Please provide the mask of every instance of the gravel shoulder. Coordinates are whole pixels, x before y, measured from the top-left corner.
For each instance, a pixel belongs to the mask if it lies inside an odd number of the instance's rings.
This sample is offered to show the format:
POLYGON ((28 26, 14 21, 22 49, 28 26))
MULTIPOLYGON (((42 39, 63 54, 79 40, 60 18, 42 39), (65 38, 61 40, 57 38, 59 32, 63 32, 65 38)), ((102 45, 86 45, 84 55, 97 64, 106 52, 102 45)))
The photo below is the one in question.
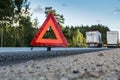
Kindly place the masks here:
POLYGON ((112 50, 107 50, 95 52, 80 54, 73 55, 67 56, 63 56, 54 58, 50 58, 41 60, 29 60, 29 61, 18 64, 8 65, 4 66, 0 66, 0 80, 120 80, 120 49, 110 49, 112 50))

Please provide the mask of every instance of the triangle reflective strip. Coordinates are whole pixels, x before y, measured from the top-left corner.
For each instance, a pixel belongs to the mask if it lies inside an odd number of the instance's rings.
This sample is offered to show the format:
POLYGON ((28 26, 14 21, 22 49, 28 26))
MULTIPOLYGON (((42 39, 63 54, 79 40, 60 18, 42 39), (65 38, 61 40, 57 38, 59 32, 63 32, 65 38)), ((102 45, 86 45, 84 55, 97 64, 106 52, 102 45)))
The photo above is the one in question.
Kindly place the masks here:
POLYGON ((63 42, 56 28, 55 27, 55 26, 51 19, 50 18, 47 24, 46 24, 43 31, 41 31, 41 33, 36 40, 36 42, 47 43, 59 43, 57 42, 62 43, 63 43, 63 42), (49 27, 50 25, 53 30, 53 32, 54 32, 57 39, 42 39, 44 35, 49 27))
POLYGON ((31 45, 36 46, 48 46, 46 47, 50 46, 65 47, 69 46, 67 44, 67 42, 60 28, 60 27, 57 22, 52 13, 50 13, 45 21, 38 31, 34 38, 33 39, 31 43, 31 45), (43 39, 43 37, 47 30, 51 25, 51 27, 56 37, 56 39, 43 39))

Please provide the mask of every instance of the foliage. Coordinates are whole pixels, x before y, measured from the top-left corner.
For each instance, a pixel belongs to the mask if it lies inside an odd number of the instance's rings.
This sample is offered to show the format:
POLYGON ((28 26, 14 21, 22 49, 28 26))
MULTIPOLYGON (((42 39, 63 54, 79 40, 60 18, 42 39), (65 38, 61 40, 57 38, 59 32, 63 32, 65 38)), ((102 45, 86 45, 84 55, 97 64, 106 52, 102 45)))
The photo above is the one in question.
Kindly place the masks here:
MULTIPOLYGON (((56 19, 62 30, 64 30, 63 23, 64 25, 64 20, 65 20, 63 16, 64 15, 61 15, 55 12, 57 11, 51 8, 53 7, 45 7, 45 10, 46 18, 51 11, 54 15, 56 19)), ((44 36, 43 38, 56 39, 55 35, 51 27, 49 25, 49 28, 47 32, 44 36)))
MULTIPOLYGON (((45 10, 46 17, 51 11, 53 13, 62 30, 68 42, 69 46, 74 47, 81 47, 85 46, 85 39, 81 33, 80 30, 72 27, 71 28, 67 27, 63 27, 64 21, 65 20, 63 16, 64 15, 61 15, 55 12, 57 11, 51 8, 53 7, 46 7, 45 10)), ((54 36, 52 31, 49 27, 49 34, 45 35, 46 38, 52 38, 52 39, 56 37, 54 36)))
POLYGON ((107 43, 106 39, 107 41, 106 36, 106 32, 111 30, 106 26, 99 24, 97 25, 85 26, 81 25, 83 26, 79 26, 80 32, 84 35, 82 36, 86 37, 86 32, 89 31, 99 31, 101 33, 102 37, 103 44, 106 44, 107 43))
POLYGON ((0 0, 0 19, 1 23, 5 22, 6 21, 10 21, 13 14, 14 9, 12 0, 0 0))
MULTIPOLYGON (((9 47, 13 47, 17 46, 21 47, 30 46, 30 43, 33 37, 38 29, 37 25, 38 23, 38 19, 35 19, 32 23, 31 20, 31 15, 29 11, 29 2, 26 0, 0 0, 0 38, 1 48, 2 46, 9 47)), ((109 31, 109 28, 106 26, 101 25, 101 24, 89 26, 82 26, 84 25, 78 26, 68 26, 64 27, 63 25, 65 20, 63 15, 58 14, 56 11, 57 10, 52 9, 52 7, 47 7, 46 6, 45 11, 46 16, 47 16, 49 12, 53 12, 55 17, 61 28, 63 32, 63 33, 67 40, 70 47, 86 47, 86 41, 85 43, 86 33, 88 31, 97 31, 101 32, 102 36, 103 43, 105 44, 106 42, 106 31, 109 31)), ((44 38, 49 38, 56 39, 54 33, 50 27, 47 32, 44 36, 44 38)))
POLYGON ((36 29, 37 28, 32 27, 31 16, 29 10, 29 2, 26 0, 2 0, 0 4, 1 4, 0 7, 0 15, 4 15, 5 16, 0 16, 0 23, 1 21, 0 26, 1 26, 0 28, 1 32, 0 35, 1 43, 0 41, 1 45, 2 46, 8 46, 6 47, 11 46, 30 46, 30 43, 35 33, 36 29), (1 24, 3 23, 4 20, 5 25, 1 24))
POLYGON ((46 17, 51 11, 53 13, 57 21, 60 25, 64 24, 65 19, 64 19, 63 15, 61 15, 55 12, 57 11, 51 8, 53 7, 45 7, 45 11, 46 17))
POLYGON ((67 40, 70 47, 85 47, 86 46, 85 39, 83 36, 84 35, 80 32, 79 28, 73 27, 72 25, 71 29, 69 26, 66 26, 63 32, 67 40))
POLYGON ((65 27, 63 32, 65 36, 66 37, 69 44, 69 46, 74 47, 86 47, 86 32, 89 31, 98 31, 102 34, 102 38, 103 44, 106 44, 106 32, 110 30, 109 29, 107 26, 105 26, 98 24, 99 25, 86 26, 80 25, 82 26, 67 26, 65 27))

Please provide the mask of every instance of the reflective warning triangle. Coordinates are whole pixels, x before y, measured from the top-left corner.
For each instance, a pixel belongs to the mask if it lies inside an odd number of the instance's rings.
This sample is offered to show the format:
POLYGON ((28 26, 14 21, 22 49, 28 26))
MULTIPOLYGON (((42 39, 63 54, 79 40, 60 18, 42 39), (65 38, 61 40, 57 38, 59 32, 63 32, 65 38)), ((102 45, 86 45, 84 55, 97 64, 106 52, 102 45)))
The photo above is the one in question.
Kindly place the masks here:
POLYGON ((67 41, 62 32, 62 30, 61 30, 59 25, 54 17, 55 16, 51 13, 50 12, 48 16, 42 25, 39 29, 35 36, 34 37, 31 43, 32 46, 39 46, 54 47, 67 47, 68 46, 67 41), (50 28, 48 27, 51 27, 56 37, 56 39, 43 39, 43 37, 48 29, 50 28))

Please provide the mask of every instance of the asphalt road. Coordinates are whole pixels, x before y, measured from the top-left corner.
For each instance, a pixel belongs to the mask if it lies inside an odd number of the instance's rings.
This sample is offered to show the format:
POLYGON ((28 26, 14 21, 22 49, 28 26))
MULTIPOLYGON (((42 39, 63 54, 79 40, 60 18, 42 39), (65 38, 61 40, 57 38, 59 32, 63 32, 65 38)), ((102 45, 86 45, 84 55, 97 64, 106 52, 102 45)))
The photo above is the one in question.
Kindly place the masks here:
POLYGON ((34 47, 31 51, 31 47, 16 47, 18 48, 14 47, 9 47, 11 48, 7 47, 2 48, 4 47, 0 48, 0 66, 1 64, 4 65, 8 63, 13 63, 30 60, 37 59, 43 59, 57 57, 72 55, 86 53, 99 51, 104 50, 110 50, 107 48, 51 48, 51 51, 47 51, 47 48, 43 47, 34 47))
MULTIPOLYGON (((33 47, 33 49, 31 50, 32 47, 1 47, 0 50, 0 52, 13 52, 24 51, 47 51, 47 48, 45 47, 33 47)), ((92 51, 90 50, 105 50, 109 48, 51 48, 51 51, 60 51, 65 50, 63 51, 67 50, 65 51, 72 50, 78 50, 83 51, 88 50, 92 51)))

